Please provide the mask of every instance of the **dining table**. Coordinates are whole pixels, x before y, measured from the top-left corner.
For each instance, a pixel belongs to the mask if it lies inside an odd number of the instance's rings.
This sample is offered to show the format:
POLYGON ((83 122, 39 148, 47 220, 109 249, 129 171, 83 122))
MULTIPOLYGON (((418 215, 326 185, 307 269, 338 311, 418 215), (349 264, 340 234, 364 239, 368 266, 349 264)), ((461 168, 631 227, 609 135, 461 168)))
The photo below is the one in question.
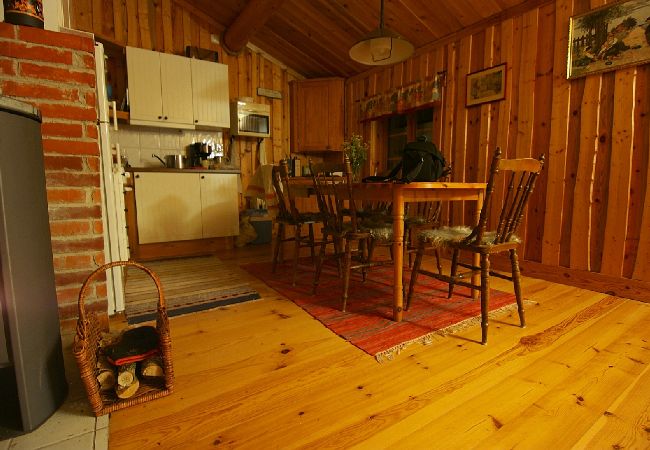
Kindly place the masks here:
MULTIPOLYGON (((393 240, 392 249, 394 271, 393 294, 393 320, 398 322, 402 320, 404 300, 403 296, 404 218, 405 203, 435 201, 476 201, 475 215, 473 224, 478 223, 485 193, 486 183, 460 182, 413 182, 409 183, 381 182, 373 182, 371 183, 353 183, 352 194, 355 201, 381 201, 392 202, 392 209, 393 240)), ((480 274, 473 274, 473 284, 480 285, 480 274)), ((474 255, 474 265, 479 266, 479 255, 474 255)), ((473 291, 472 296, 476 299, 478 295, 478 291, 473 291)))
MULTIPOLYGON (((404 300, 403 295, 404 233, 404 212, 406 203, 436 201, 476 201, 475 216, 471 225, 477 224, 479 219, 485 193, 486 183, 478 182, 413 182, 409 183, 393 182, 355 182, 352 186, 352 194, 355 201, 391 202, 393 234, 392 253, 394 270, 393 293, 393 321, 402 321, 404 300)), ((292 181, 295 187, 294 194, 300 197, 305 197, 313 195, 313 179, 309 177, 295 177, 292 181)), ((472 274, 472 283, 480 285, 480 274, 472 274)), ((476 267, 480 264, 479 255, 474 255, 473 263, 476 267)), ((478 291, 472 290, 472 298, 478 299, 478 291)))

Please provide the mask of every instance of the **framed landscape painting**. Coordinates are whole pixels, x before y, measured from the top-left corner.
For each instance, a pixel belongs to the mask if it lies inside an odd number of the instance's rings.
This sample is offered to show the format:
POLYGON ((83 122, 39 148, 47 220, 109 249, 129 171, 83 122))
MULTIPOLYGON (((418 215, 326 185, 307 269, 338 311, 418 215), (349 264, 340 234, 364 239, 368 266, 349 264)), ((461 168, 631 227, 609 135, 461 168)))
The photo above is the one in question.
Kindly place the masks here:
POLYGON ((571 18, 569 26, 569 40, 567 78, 576 78, 599 72, 614 70, 627 66, 640 64, 650 61, 650 2, 646 0, 632 0, 608 5, 571 18))
POLYGON ((505 86, 506 64, 501 65, 475 72, 467 75, 467 85, 466 106, 470 106, 502 99, 505 97, 505 86))

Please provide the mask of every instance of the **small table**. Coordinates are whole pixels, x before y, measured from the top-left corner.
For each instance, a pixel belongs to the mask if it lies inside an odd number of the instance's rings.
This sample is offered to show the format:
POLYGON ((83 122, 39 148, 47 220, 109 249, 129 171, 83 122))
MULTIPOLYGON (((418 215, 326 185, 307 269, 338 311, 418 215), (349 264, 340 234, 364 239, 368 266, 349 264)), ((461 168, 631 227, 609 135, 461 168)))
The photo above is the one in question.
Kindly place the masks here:
MULTIPOLYGON (((393 319, 398 322, 402 320, 403 306, 403 288, 402 283, 403 267, 404 206, 406 202, 442 201, 468 200, 477 202, 475 222, 477 224, 483 203, 486 183, 440 182, 414 182, 409 184, 393 183, 355 183, 353 187, 353 195, 355 200, 392 201, 393 229, 394 288, 393 319)), ((473 284, 480 284, 479 275, 473 275, 473 284)), ((479 255, 474 255, 474 264, 479 266, 479 255)), ((478 296, 477 291, 472 292, 473 297, 478 296)))

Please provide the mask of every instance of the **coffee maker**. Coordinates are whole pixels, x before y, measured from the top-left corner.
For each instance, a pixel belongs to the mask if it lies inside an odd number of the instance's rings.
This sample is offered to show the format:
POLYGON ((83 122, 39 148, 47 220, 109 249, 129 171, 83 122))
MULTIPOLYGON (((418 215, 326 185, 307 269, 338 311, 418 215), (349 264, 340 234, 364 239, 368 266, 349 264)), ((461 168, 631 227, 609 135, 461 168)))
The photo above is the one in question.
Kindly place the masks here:
POLYGON ((220 131, 211 134, 208 138, 202 139, 201 141, 190 144, 188 148, 188 156, 190 164, 193 167, 221 164, 224 156, 223 137, 223 133, 220 131))
POLYGON ((188 159, 189 167, 201 167, 201 158, 202 144, 199 142, 189 144, 187 153, 188 159))

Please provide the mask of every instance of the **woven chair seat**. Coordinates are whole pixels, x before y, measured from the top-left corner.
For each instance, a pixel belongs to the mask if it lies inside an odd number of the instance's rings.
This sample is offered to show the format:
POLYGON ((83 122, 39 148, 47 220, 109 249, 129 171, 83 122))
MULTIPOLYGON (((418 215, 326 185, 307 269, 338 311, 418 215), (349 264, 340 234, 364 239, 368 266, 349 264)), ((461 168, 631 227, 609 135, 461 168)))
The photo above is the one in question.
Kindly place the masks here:
POLYGON ((384 223, 374 224, 370 223, 368 224, 364 223, 359 226, 359 231, 355 233, 350 222, 344 222, 341 229, 339 230, 332 227, 325 227, 326 232, 331 235, 343 238, 350 237, 354 234, 357 239, 366 237, 370 237, 383 243, 391 242, 393 234, 392 226, 388 226, 384 223))
POLYGON ((387 226, 384 224, 370 224, 364 222, 360 225, 361 230, 368 233, 372 239, 383 242, 384 243, 392 242, 393 232, 392 226, 387 226))
POLYGON ((298 213, 297 218, 293 217, 295 216, 278 215, 277 219, 289 224, 294 225, 298 223, 306 224, 311 223, 322 222, 322 214, 315 212, 307 212, 305 213, 298 213))
POLYGON ((414 216, 410 217, 406 217, 404 220, 405 226, 411 226, 424 225, 430 223, 430 222, 427 218, 420 216, 414 216))
MULTIPOLYGON (((473 230, 471 227, 462 226, 452 227, 445 226, 435 229, 430 229, 422 231, 418 234, 418 240, 424 242, 434 248, 439 248, 451 246, 457 244, 470 235, 473 230)), ((487 231, 484 235, 480 244, 486 246, 494 245, 493 243, 497 233, 493 231, 487 231)), ((517 235, 513 235, 508 242, 520 243, 521 239, 517 235)))

